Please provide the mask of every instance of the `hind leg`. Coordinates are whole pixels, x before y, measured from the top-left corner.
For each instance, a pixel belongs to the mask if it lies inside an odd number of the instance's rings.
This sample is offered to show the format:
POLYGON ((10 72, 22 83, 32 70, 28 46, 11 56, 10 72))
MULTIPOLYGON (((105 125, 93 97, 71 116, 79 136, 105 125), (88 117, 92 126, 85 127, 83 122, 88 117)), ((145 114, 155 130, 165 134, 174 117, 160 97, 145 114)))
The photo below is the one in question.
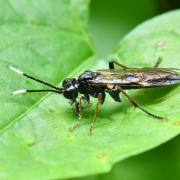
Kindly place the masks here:
POLYGON ((129 67, 124 66, 126 65, 121 64, 118 62, 114 60, 113 60, 109 62, 109 69, 115 69, 114 64, 115 64, 123 69, 127 69, 129 67))
POLYGON ((118 92, 120 93, 120 92, 127 97, 130 102, 136 107, 143 111, 145 113, 155 118, 160 119, 167 119, 167 118, 156 115, 143 108, 142 105, 141 107, 139 103, 138 103, 124 91, 121 87, 117 86, 115 87, 118 92))
POLYGON ((155 63, 154 68, 157 68, 162 61, 162 58, 160 56, 157 60, 156 65, 155 63))

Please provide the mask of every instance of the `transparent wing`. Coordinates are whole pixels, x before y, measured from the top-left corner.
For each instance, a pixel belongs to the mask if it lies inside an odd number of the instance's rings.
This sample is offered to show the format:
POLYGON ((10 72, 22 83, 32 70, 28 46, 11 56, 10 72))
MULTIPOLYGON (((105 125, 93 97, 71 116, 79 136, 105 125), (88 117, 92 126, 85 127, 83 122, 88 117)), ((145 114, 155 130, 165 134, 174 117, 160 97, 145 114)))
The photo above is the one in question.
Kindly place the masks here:
POLYGON ((180 81, 180 69, 160 68, 130 68, 126 69, 119 69, 113 70, 109 69, 105 70, 98 70, 96 71, 97 75, 98 76, 91 81, 94 85, 120 85, 121 87, 125 86, 126 87, 128 86, 132 88, 144 87, 161 86, 179 83, 180 81))

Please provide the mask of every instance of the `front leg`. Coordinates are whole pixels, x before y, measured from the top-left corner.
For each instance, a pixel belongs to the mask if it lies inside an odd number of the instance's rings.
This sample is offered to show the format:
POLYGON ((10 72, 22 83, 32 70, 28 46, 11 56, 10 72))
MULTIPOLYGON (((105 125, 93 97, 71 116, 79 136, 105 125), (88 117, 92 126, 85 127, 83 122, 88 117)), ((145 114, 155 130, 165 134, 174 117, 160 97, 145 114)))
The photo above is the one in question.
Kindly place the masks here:
POLYGON ((72 131, 78 127, 80 123, 80 119, 82 118, 82 111, 83 113, 82 104, 82 98, 84 97, 80 96, 78 100, 77 98, 75 101, 75 107, 76 113, 77 113, 79 118, 78 118, 77 122, 74 126, 70 127, 71 132, 72 131))
POLYGON ((90 102, 90 96, 88 94, 84 94, 84 96, 82 98, 83 103, 85 103, 89 104, 90 102))

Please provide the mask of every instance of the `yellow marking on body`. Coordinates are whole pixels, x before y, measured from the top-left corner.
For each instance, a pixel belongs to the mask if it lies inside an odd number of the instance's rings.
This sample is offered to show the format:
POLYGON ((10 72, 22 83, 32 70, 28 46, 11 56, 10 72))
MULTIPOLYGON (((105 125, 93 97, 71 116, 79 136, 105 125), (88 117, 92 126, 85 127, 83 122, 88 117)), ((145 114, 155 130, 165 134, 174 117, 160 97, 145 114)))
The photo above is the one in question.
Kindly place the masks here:
POLYGON ((113 89, 114 85, 113 84, 109 84, 106 86, 110 89, 113 89))

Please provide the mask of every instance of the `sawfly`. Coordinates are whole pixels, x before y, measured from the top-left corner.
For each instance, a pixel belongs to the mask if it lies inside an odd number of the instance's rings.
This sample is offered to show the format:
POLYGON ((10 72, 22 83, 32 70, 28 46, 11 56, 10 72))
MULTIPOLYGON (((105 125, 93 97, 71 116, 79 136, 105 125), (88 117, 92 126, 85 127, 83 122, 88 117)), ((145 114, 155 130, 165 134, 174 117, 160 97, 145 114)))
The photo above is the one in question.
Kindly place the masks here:
POLYGON ((124 91, 126 90, 135 89, 150 88, 163 87, 171 85, 180 83, 180 69, 172 68, 158 68, 159 62, 152 68, 130 68, 115 61, 109 61, 109 69, 99 70, 93 71, 87 70, 75 78, 68 78, 64 79, 62 83, 62 87, 57 87, 44 81, 40 80, 21 71, 11 66, 8 67, 15 72, 30 79, 50 87, 50 89, 32 90, 18 90, 13 92, 13 95, 24 93, 41 92, 52 92, 62 94, 65 98, 70 99, 75 106, 75 109, 79 116, 79 118, 76 125, 71 128, 74 129, 79 126, 80 118, 81 120, 83 110, 82 105, 83 102, 90 103, 90 97, 97 98, 97 103, 95 109, 93 118, 90 126, 89 133, 91 134, 95 123, 100 104, 103 104, 105 100, 106 94, 110 95, 115 102, 121 102, 120 93, 127 97, 128 99, 133 105, 141 110, 148 115, 158 119, 163 119, 165 118, 154 114, 145 109, 124 91), (120 66, 116 69, 114 65, 120 66))

